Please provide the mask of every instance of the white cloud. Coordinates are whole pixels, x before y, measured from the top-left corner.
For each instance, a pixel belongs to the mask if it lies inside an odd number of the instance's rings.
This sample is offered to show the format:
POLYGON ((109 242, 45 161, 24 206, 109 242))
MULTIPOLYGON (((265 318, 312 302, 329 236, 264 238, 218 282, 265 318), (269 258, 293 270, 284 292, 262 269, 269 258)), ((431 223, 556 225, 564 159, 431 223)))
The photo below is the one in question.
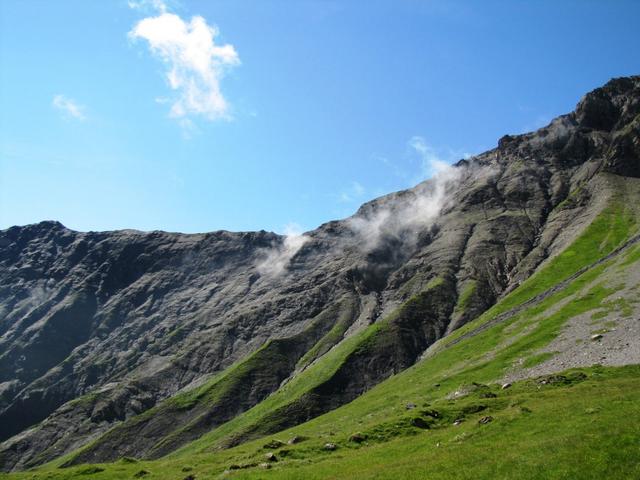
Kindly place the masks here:
POLYGON ((463 173, 463 169, 450 166, 437 159, 433 159, 430 168, 436 171, 430 180, 416 187, 402 198, 398 197, 389 204, 382 203, 378 206, 355 216, 349 219, 349 225, 356 236, 357 244, 365 251, 372 251, 387 239, 394 238, 409 246, 417 241, 419 232, 429 227, 436 219, 447 203, 453 190, 460 180, 463 173))
MULTIPOLYGON (((373 205, 349 219, 348 223, 355 236, 356 244, 365 251, 372 251, 390 239, 402 242, 405 246, 410 247, 416 243, 421 232, 433 225, 442 211, 449 203, 456 188, 465 177, 491 174, 490 170, 476 166, 455 167, 444 161, 434 148, 428 144, 423 137, 415 136, 409 140, 408 145, 421 159, 421 173, 416 182, 423 182, 390 201, 379 200, 373 205)), ((451 157, 454 153, 448 150, 447 157, 451 157)))
POLYGON ((128 0, 128 6, 133 9, 138 10, 152 10, 157 12, 164 13, 168 10, 167 6, 165 2, 161 0, 128 0))
POLYGON ((302 234, 302 230, 300 226, 292 223, 285 227, 285 237, 281 244, 273 247, 262 252, 261 259, 256 266, 259 273, 269 277, 276 277, 284 273, 290 261, 295 255, 310 238, 302 234))
POLYGON ((421 169, 422 179, 429 177, 429 176, 443 171, 449 167, 448 163, 442 160, 433 147, 430 146, 422 136, 414 136, 409 140, 408 144, 420 157, 422 162, 421 169))
POLYGON ((176 94, 172 101, 170 117, 181 118, 191 115, 200 115, 210 120, 230 117, 228 104, 221 91, 220 82, 226 72, 231 68, 241 63, 233 44, 217 45, 214 39, 220 34, 216 26, 208 24, 202 16, 194 16, 187 22, 177 15, 167 11, 166 4, 159 0, 130 1, 132 8, 152 7, 159 14, 141 19, 128 34, 133 39, 143 39, 147 41, 151 52, 163 61, 167 67, 166 78, 170 87, 176 94))
POLYGON ((85 107, 78 104, 74 100, 67 97, 61 94, 56 94, 53 98, 52 103, 53 107, 54 107, 63 113, 64 116, 70 117, 82 121, 86 119, 86 117, 84 113, 85 107))

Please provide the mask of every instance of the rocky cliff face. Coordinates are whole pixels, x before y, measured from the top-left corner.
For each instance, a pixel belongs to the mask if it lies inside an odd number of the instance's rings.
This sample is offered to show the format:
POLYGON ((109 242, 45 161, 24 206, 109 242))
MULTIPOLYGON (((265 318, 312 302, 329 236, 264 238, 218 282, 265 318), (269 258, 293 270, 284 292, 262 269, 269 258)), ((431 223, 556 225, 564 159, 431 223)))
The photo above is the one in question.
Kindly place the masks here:
MULTIPOLYGON (((473 319, 532 274, 541 263, 564 247, 601 209, 615 187, 614 176, 640 177, 640 77, 616 79, 583 97, 575 111, 530 134, 503 137, 495 149, 458 164, 435 179, 363 205, 353 218, 328 223, 300 237, 284 237, 264 232, 183 235, 163 232, 74 232, 53 221, 0 231, 0 442, 0 463, 6 471, 43 463, 93 441, 74 461, 107 461, 126 455, 155 458, 170 452, 255 405, 338 344, 369 325, 385 320, 385 332, 361 347, 338 367, 330 380, 306 392, 302 400, 287 407, 269 428, 279 428, 301 422, 350 400, 388 376, 412 365, 433 342, 473 319), (202 384, 210 386, 206 403, 187 393, 202 384)), ((262 432, 246 431, 247 438, 262 432)))

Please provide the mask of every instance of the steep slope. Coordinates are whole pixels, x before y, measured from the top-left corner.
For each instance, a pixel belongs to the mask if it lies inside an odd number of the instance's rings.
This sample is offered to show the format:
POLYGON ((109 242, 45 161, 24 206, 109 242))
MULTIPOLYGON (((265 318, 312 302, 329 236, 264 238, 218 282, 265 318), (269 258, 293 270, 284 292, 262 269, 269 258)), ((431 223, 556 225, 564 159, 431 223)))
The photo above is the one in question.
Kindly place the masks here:
POLYGON ((473 333, 469 323, 510 292, 492 311, 512 319, 511 309, 538 297, 631 240, 637 221, 636 211, 621 206, 634 204, 639 196, 634 178, 640 175, 640 77, 614 80, 584 97, 574 113, 559 118, 535 133, 500 139, 498 148, 457 165, 453 173, 369 203, 352 218, 324 225, 296 243, 268 233, 185 235, 152 232, 77 233, 51 222, 1 232, 0 283, 0 402, 1 464, 7 470, 43 463, 91 442, 66 463, 114 460, 126 455, 155 459, 198 438, 227 447, 298 424, 353 400, 382 380, 413 365, 433 342, 452 332, 442 345, 473 333), (568 262, 553 263, 585 230, 589 234, 568 262))
POLYGON ((640 316, 640 236, 638 232, 639 211, 628 201, 640 194, 640 179, 611 178, 619 186, 609 205, 567 249, 553 258, 530 279, 473 322, 435 344, 417 364, 383 382, 349 404, 292 429, 230 449, 220 450, 216 430, 160 461, 138 461, 128 458, 113 464, 57 468, 65 459, 26 474, 24 478, 74 478, 90 474, 92 478, 107 479, 148 476, 152 478, 298 478, 604 478, 636 478, 638 474, 637 454, 639 401, 640 316), (627 368, 594 367, 547 375, 501 388, 504 377, 524 376, 595 363, 610 365, 637 364, 627 368), (569 358, 554 350, 557 341, 570 341, 574 349, 569 358), (564 282, 554 282, 559 272, 577 271, 564 282), (535 296, 531 285, 552 285, 535 296), (575 325, 588 327, 575 333, 575 325))

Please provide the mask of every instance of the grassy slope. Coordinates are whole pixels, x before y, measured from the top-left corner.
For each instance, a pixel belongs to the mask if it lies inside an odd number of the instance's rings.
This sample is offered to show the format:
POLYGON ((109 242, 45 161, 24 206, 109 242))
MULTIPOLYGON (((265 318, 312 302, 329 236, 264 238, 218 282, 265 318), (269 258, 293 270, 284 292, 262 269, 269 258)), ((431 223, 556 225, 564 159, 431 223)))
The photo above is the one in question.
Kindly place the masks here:
MULTIPOLYGON (((472 328, 521 303, 544 291, 558 282, 567 278, 582 268, 607 255, 637 231, 637 220, 633 211, 625 208, 623 193, 621 190, 605 209, 576 241, 539 272, 474 322, 472 328)), ((196 451, 204 445, 209 445, 262 421, 266 421, 269 413, 299 397, 305 392, 330 377, 344 360, 355 350, 383 335, 390 319, 385 319, 345 341, 279 391, 251 410, 241 415, 187 447, 187 451, 196 451)), ((461 347, 467 351, 482 355, 496 347, 503 336, 497 335, 501 328, 491 330, 491 334, 485 335, 489 340, 481 350, 475 342, 466 343, 461 347)), ((551 339, 557 331, 544 327, 543 331, 517 347, 533 349, 537 344, 530 343, 535 336, 537 343, 551 339)), ((564 297, 581 287, 584 279, 559 294, 564 297)), ((542 311, 561 298, 555 295, 534 312, 542 311)), ((513 347, 508 355, 514 357, 521 351, 513 347)), ((451 361, 457 358, 468 358, 470 354, 465 352, 461 357, 452 357, 451 361)), ((601 270, 588 273, 592 276, 599 274, 601 270)), ((562 323, 562 319, 556 318, 555 324, 562 323)), ((494 370, 499 365, 493 361, 494 370)), ((451 337, 455 338, 459 334, 455 332, 451 337)))
MULTIPOLYGON (((137 416, 111 429, 101 437, 66 458, 70 459, 76 453, 88 450, 96 443, 105 441, 113 443, 135 441, 134 435, 144 435, 145 424, 161 417, 177 420, 164 425, 154 425, 152 429, 164 428, 164 437, 147 450, 155 457, 172 450, 199 435, 197 431, 206 428, 213 429, 215 425, 208 425, 211 410, 227 408, 233 413, 233 405, 237 399, 246 400, 247 391, 244 387, 251 383, 263 390, 271 384, 280 382, 287 377, 298 359, 308 347, 309 342, 331 319, 336 318, 339 325, 348 324, 354 315, 357 306, 352 298, 347 297, 330 306, 315 317, 307 329, 292 337, 267 341, 261 348, 239 361, 198 387, 179 393, 137 416)), ((326 336, 319 343, 326 340, 326 336)))
POLYGON ((556 284, 570 277, 584 267, 604 257, 613 251, 637 232, 638 222, 637 214, 633 210, 625 208, 623 204, 624 197, 613 199, 604 210, 571 245, 502 300, 474 321, 457 330, 446 339, 445 344, 450 342, 500 314, 521 304, 552 287, 556 284))
MULTIPOLYGON (((633 249, 622 258, 611 260, 581 275, 567 287, 506 321, 450 347, 381 384, 348 405, 275 436, 284 440, 296 434, 307 436, 309 440, 276 452, 283 460, 269 470, 254 468, 230 472, 232 477, 317 478, 423 478, 429 474, 444 478, 573 478, 601 478, 606 467, 621 469, 615 478, 638 478, 636 454, 639 436, 636 422, 620 422, 620 418, 637 418, 640 408, 640 372, 637 367, 588 370, 588 380, 571 385, 543 387, 526 382, 504 392, 493 388, 496 398, 479 398, 477 393, 455 401, 446 400, 445 394, 475 382, 490 382, 500 377, 519 358, 534 358, 536 350, 552 341, 568 318, 598 308, 617 287, 602 283, 602 278, 612 269, 638 268, 638 249, 633 249), (441 419, 421 416, 434 427, 426 433, 410 424, 426 403, 441 412, 441 419), (485 412, 467 415, 467 421, 455 428, 450 424, 470 403, 480 402, 488 408, 485 412), (359 431, 367 438, 367 447, 348 442, 348 436, 359 431), (478 425, 476 419, 488 413, 496 418, 489 425, 478 425), (338 450, 330 453, 321 449, 327 440, 338 444, 338 450), (415 411, 404 409, 407 401, 419 405, 415 411)), ((251 465, 264 461, 263 441, 254 441, 226 451, 215 451, 215 442, 259 420, 276 406, 298 396, 331 373, 347 354, 385 327, 374 326, 335 349, 263 403, 182 450, 156 462, 119 463, 102 466, 84 466, 62 470, 56 469, 57 461, 36 471, 15 475, 21 478, 68 478, 91 474, 93 478, 125 478, 143 470, 151 472, 147 478, 184 478, 191 467, 198 478, 215 478, 232 464, 251 465)), ((614 201, 569 248, 473 324, 484 322, 532 297, 613 250, 636 231, 636 218, 619 201, 614 201)))
MULTIPOLYGON (((244 472, 235 478, 296 478, 315 479, 338 478, 445 478, 449 479, 462 478, 582 478, 640 478, 640 464, 637 459, 637 446, 640 436, 637 423, 619 421, 640 414, 639 399, 640 371, 637 367, 617 370, 600 370, 598 378, 573 387, 548 387, 540 392, 535 385, 523 385, 496 400, 483 400, 477 404, 488 405, 488 410, 468 417, 466 422, 457 427, 440 428, 361 447, 344 447, 338 455, 326 455, 310 465, 300 464, 263 473, 244 472), (476 420, 486 414, 493 416, 495 421, 481 426, 476 420)), ((440 409, 440 402, 432 406, 440 409)))

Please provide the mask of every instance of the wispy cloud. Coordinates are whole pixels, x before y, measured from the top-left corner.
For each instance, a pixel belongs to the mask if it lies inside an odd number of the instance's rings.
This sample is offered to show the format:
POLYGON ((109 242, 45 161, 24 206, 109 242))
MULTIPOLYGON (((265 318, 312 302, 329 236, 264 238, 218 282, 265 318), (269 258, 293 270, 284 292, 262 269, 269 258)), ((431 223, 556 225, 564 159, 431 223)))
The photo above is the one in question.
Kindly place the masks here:
POLYGON ((146 40, 152 53, 158 57, 167 67, 166 78, 169 86, 176 94, 171 100, 170 117, 183 118, 190 115, 199 115, 209 120, 230 118, 229 106, 221 91, 221 80, 229 69, 241 63, 233 44, 218 45, 215 41, 220 32, 215 25, 209 25, 202 16, 194 16, 188 21, 169 11, 165 2, 158 0, 133 0, 128 3, 132 8, 143 9, 153 8, 157 14, 140 20, 129 33, 130 38, 146 40))
POLYGON ((364 195, 366 191, 365 187, 357 181, 353 181, 348 188, 344 189, 338 196, 338 200, 343 203, 348 203, 361 200, 364 195))
POLYGON ((420 180, 423 180, 433 175, 446 169, 450 165, 446 161, 445 162, 432 146, 427 143, 423 136, 413 136, 408 143, 409 147, 413 149, 419 156, 421 163, 420 180))
POLYGON ((365 251, 372 251, 387 241, 392 240, 410 246, 416 242, 420 232, 428 228, 436 219, 447 202, 451 193, 463 174, 463 170, 445 164, 437 167, 439 171, 427 182, 410 191, 402 198, 397 198, 388 204, 381 203, 349 219, 349 225, 356 236, 358 245, 365 251))
POLYGON ((285 271, 291 260, 300 249, 309 241, 309 237, 303 235, 301 227, 296 224, 290 224, 285 227, 285 236, 281 244, 275 245, 271 248, 263 251, 260 259, 256 266, 258 272, 262 275, 270 277, 276 277, 282 275, 285 271))
POLYGON ((408 247, 415 245, 421 233, 432 225, 449 202, 452 194, 460 183, 469 176, 490 175, 491 173, 488 169, 472 164, 462 167, 453 167, 440 156, 437 152, 423 137, 415 136, 408 141, 408 145, 419 157, 421 162, 420 175, 416 182, 422 182, 415 187, 389 200, 380 199, 371 204, 349 219, 348 223, 355 236, 356 244, 365 251, 372 251, 390 242, 400 243, 408 247), (425 178, 430 179, 424 183, 425 178))
POLYGON ((442 166, 452 164, 461 159, 468 159, 474 155, 467 150, 431 145, 423 136, 415 135, 406 142, 406 149, 404 155, 398 158, 391 158, 385 155, 373 154, 371 159, 382 164, 393 177, 401 180, 404 187, 412 187, 436 174, 442 166))
POLYGON ((441 148, 436 148, 427 142, 424 137, 417 135, 410 138, 407 144, 410 150, 417 155, 420 161, 420 166, 419 173, 412 178, 412 184, 418 183, 430 177, 443 171, 451 164, 461 159, 467 159, 473 156, 472 153, 462 150, 458 150, 447 147, 441 148))
POLYGON ((79 105, 76 101, 61 94, 56 94, 53 98, 52 103, 53 107, 60 111, 65 117, 76 119, 82 121, 83 121, 87 118, 84 113, 85 107, 81 105, 79 105))
MULTIPOLYGON (((450 206, 455 193, 461 184, 467 181, 491 176, 495 173, 491 168, 480 165, 472 157, 468 163, 457 166, 453 166, 441 158, 431 146, 421 137, 412 137, 407 144, 420 156, 422 162, 421 171, 428 174, 429 179, 408 190, 377 199, 362 206, 356 214, 346 220, 347 233, 338 240, 335 249, 354 248, 368 254, 383 248, 390 251, 406 252, 417 246, 422 235, 432 227, 445 209, 450 206)), ((299 226, 292 224, 285 229, 285 237, 269 248, 262 251, 255 265, 261 275, 273 278, 285 274, 293 258, 311 238, 303 234, 299 226)), ((354 196, 365 195, 365 188, 357 182, 352 182, 351 186, 344 191, 344 199, 349 200, 354 196)))
POLYGON ((166 2, 162 0, 128 0, 128 6, 132 9, 144 11, 151 11, 156 12, 165 13, 168 9, 166 2))

